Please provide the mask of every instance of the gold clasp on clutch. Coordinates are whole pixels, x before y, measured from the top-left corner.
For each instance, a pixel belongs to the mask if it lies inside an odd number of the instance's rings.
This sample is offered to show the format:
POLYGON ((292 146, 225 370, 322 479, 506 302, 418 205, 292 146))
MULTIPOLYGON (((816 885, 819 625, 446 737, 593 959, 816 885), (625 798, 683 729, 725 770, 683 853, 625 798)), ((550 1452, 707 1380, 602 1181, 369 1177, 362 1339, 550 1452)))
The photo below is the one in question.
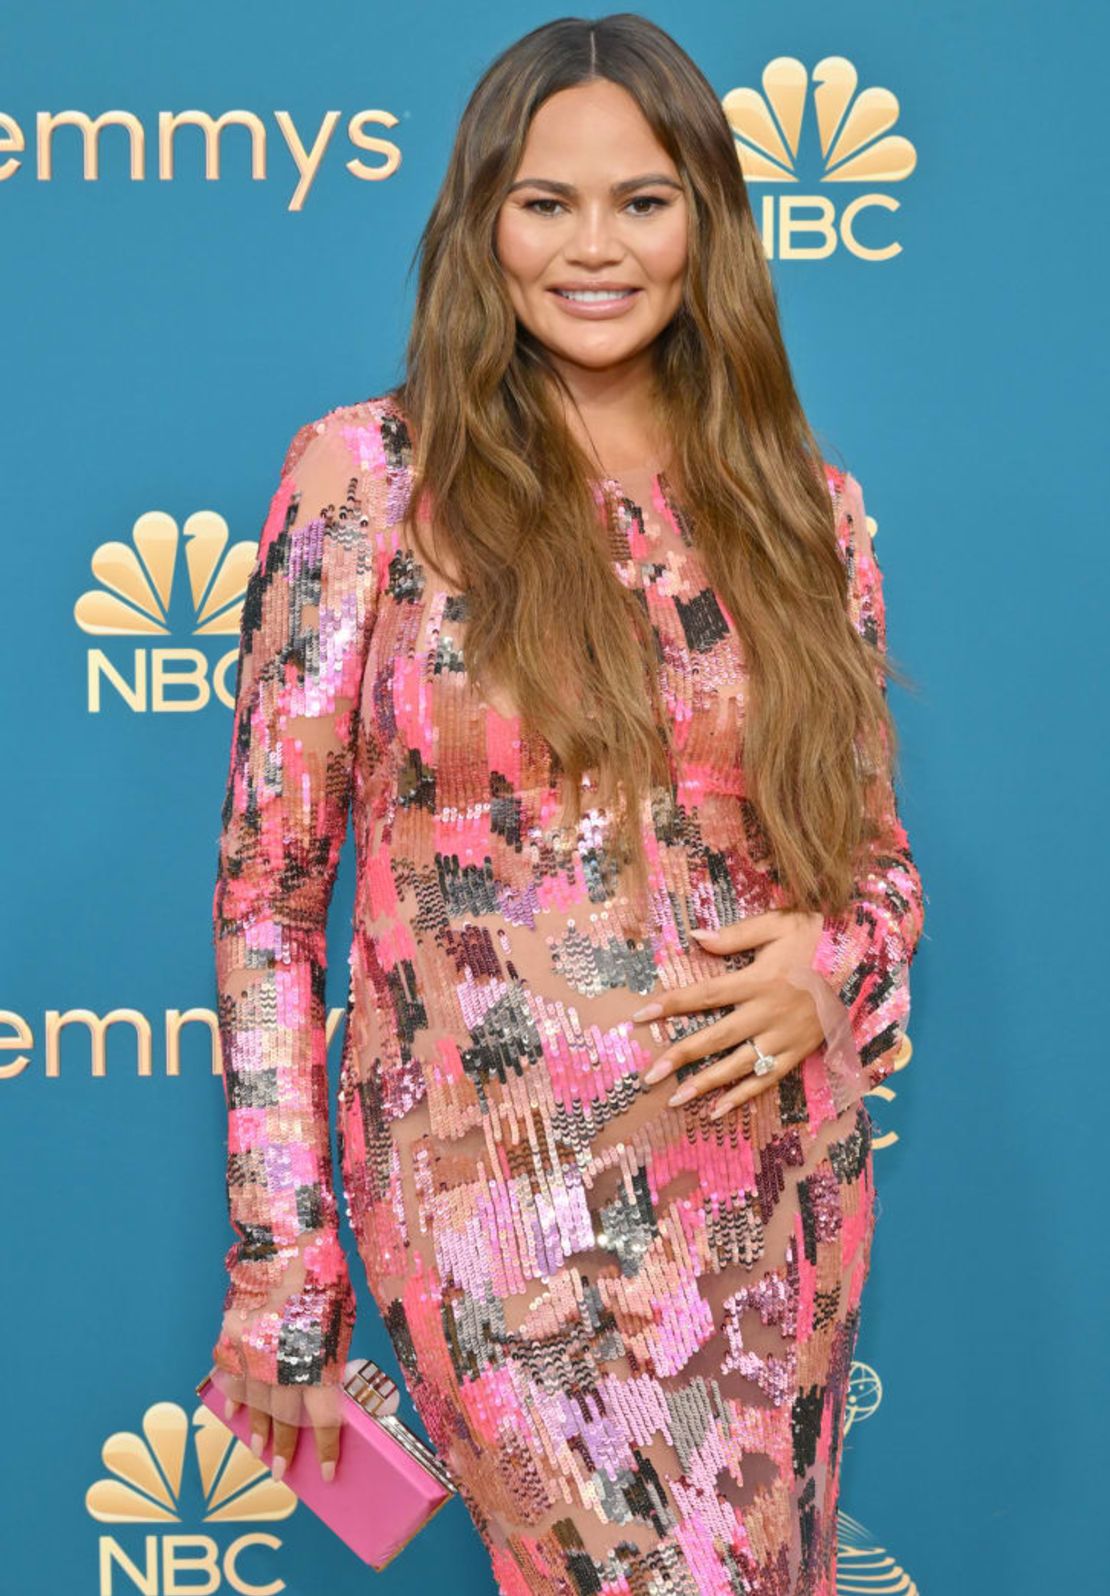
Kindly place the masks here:
POLYGON ((400 1395, 396 1383, 372 1359, 362 1359, 348 1366, 349 1370, 343 1382, 343 1388, 367 1413, 379 1418, 396 1413, 400 1405, 400 1395))

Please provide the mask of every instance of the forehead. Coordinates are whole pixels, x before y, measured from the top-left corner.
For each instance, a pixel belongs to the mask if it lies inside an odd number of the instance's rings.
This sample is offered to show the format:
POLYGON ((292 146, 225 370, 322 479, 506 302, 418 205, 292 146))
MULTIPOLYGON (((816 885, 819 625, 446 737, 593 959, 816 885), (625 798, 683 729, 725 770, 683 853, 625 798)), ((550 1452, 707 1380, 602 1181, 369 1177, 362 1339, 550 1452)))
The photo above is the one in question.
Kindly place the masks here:
POLYGON ((517 176, 559 177, 576 182, 574 173, 601 178, 607 183, 650 170, 679 175, 633 97, 623 87, 608 80, 597 80, 553 93, 536 111, 527 134, 517 176))

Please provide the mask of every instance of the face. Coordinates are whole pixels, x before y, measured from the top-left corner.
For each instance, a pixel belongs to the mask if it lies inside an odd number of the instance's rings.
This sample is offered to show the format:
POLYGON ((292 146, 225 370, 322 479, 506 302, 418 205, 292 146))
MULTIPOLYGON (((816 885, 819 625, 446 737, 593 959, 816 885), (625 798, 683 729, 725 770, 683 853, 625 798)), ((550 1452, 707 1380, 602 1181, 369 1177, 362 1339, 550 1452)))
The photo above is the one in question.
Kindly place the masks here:
POLYGON ((545 101, 533 118, 513 185, 499 213, 496 234, 497 253, 517 316, 570 378, 636 364, 681 306, 687 257, 687 205, 678 172, 628 91, 606 79, 558 92, 545 101), (562 291, 605 290, 605 298, 577 302, 562 291))

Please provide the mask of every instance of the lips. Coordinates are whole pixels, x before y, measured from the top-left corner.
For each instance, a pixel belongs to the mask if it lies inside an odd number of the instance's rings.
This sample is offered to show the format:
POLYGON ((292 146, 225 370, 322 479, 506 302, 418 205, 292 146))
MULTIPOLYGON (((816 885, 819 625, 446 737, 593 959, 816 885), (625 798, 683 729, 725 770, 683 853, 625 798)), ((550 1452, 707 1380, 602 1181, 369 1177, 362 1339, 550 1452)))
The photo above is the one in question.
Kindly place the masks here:
POLYGON ((604 284, 577 284, 573 285, 554 285, 551 291, 567 297, 573 294, 605 294, 615 297, 627 297, 639 291, 637 287, 630 285, 604 284))
POLYGON ((616 321, 631 314, 642 290, 621 285, 595 285, 579 290, 565 289, 560 285, 549 290, 559 302, 561 311, 566 317, 582 322, 616 321), (577 294, 585 294, 590 297, 576 297, 577 294))

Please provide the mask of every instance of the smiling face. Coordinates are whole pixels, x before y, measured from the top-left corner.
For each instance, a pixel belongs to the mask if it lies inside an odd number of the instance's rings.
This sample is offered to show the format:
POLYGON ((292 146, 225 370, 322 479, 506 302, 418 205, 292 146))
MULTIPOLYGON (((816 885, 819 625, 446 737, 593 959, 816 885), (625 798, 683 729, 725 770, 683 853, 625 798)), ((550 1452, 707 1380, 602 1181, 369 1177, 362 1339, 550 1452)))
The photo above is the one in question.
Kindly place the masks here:
POLYGON ((597 80, 555 93, 543 103, 532 120, 512 187, 499 212, 496 234, 497 253, 516 314, 569 379, 635 365, 681 307, 687 257, 687 203, 676 166, 659 143, 631 94, 609 80, 597 80), (571 291, 601 290, 605 297, 574 300, 571 291))

